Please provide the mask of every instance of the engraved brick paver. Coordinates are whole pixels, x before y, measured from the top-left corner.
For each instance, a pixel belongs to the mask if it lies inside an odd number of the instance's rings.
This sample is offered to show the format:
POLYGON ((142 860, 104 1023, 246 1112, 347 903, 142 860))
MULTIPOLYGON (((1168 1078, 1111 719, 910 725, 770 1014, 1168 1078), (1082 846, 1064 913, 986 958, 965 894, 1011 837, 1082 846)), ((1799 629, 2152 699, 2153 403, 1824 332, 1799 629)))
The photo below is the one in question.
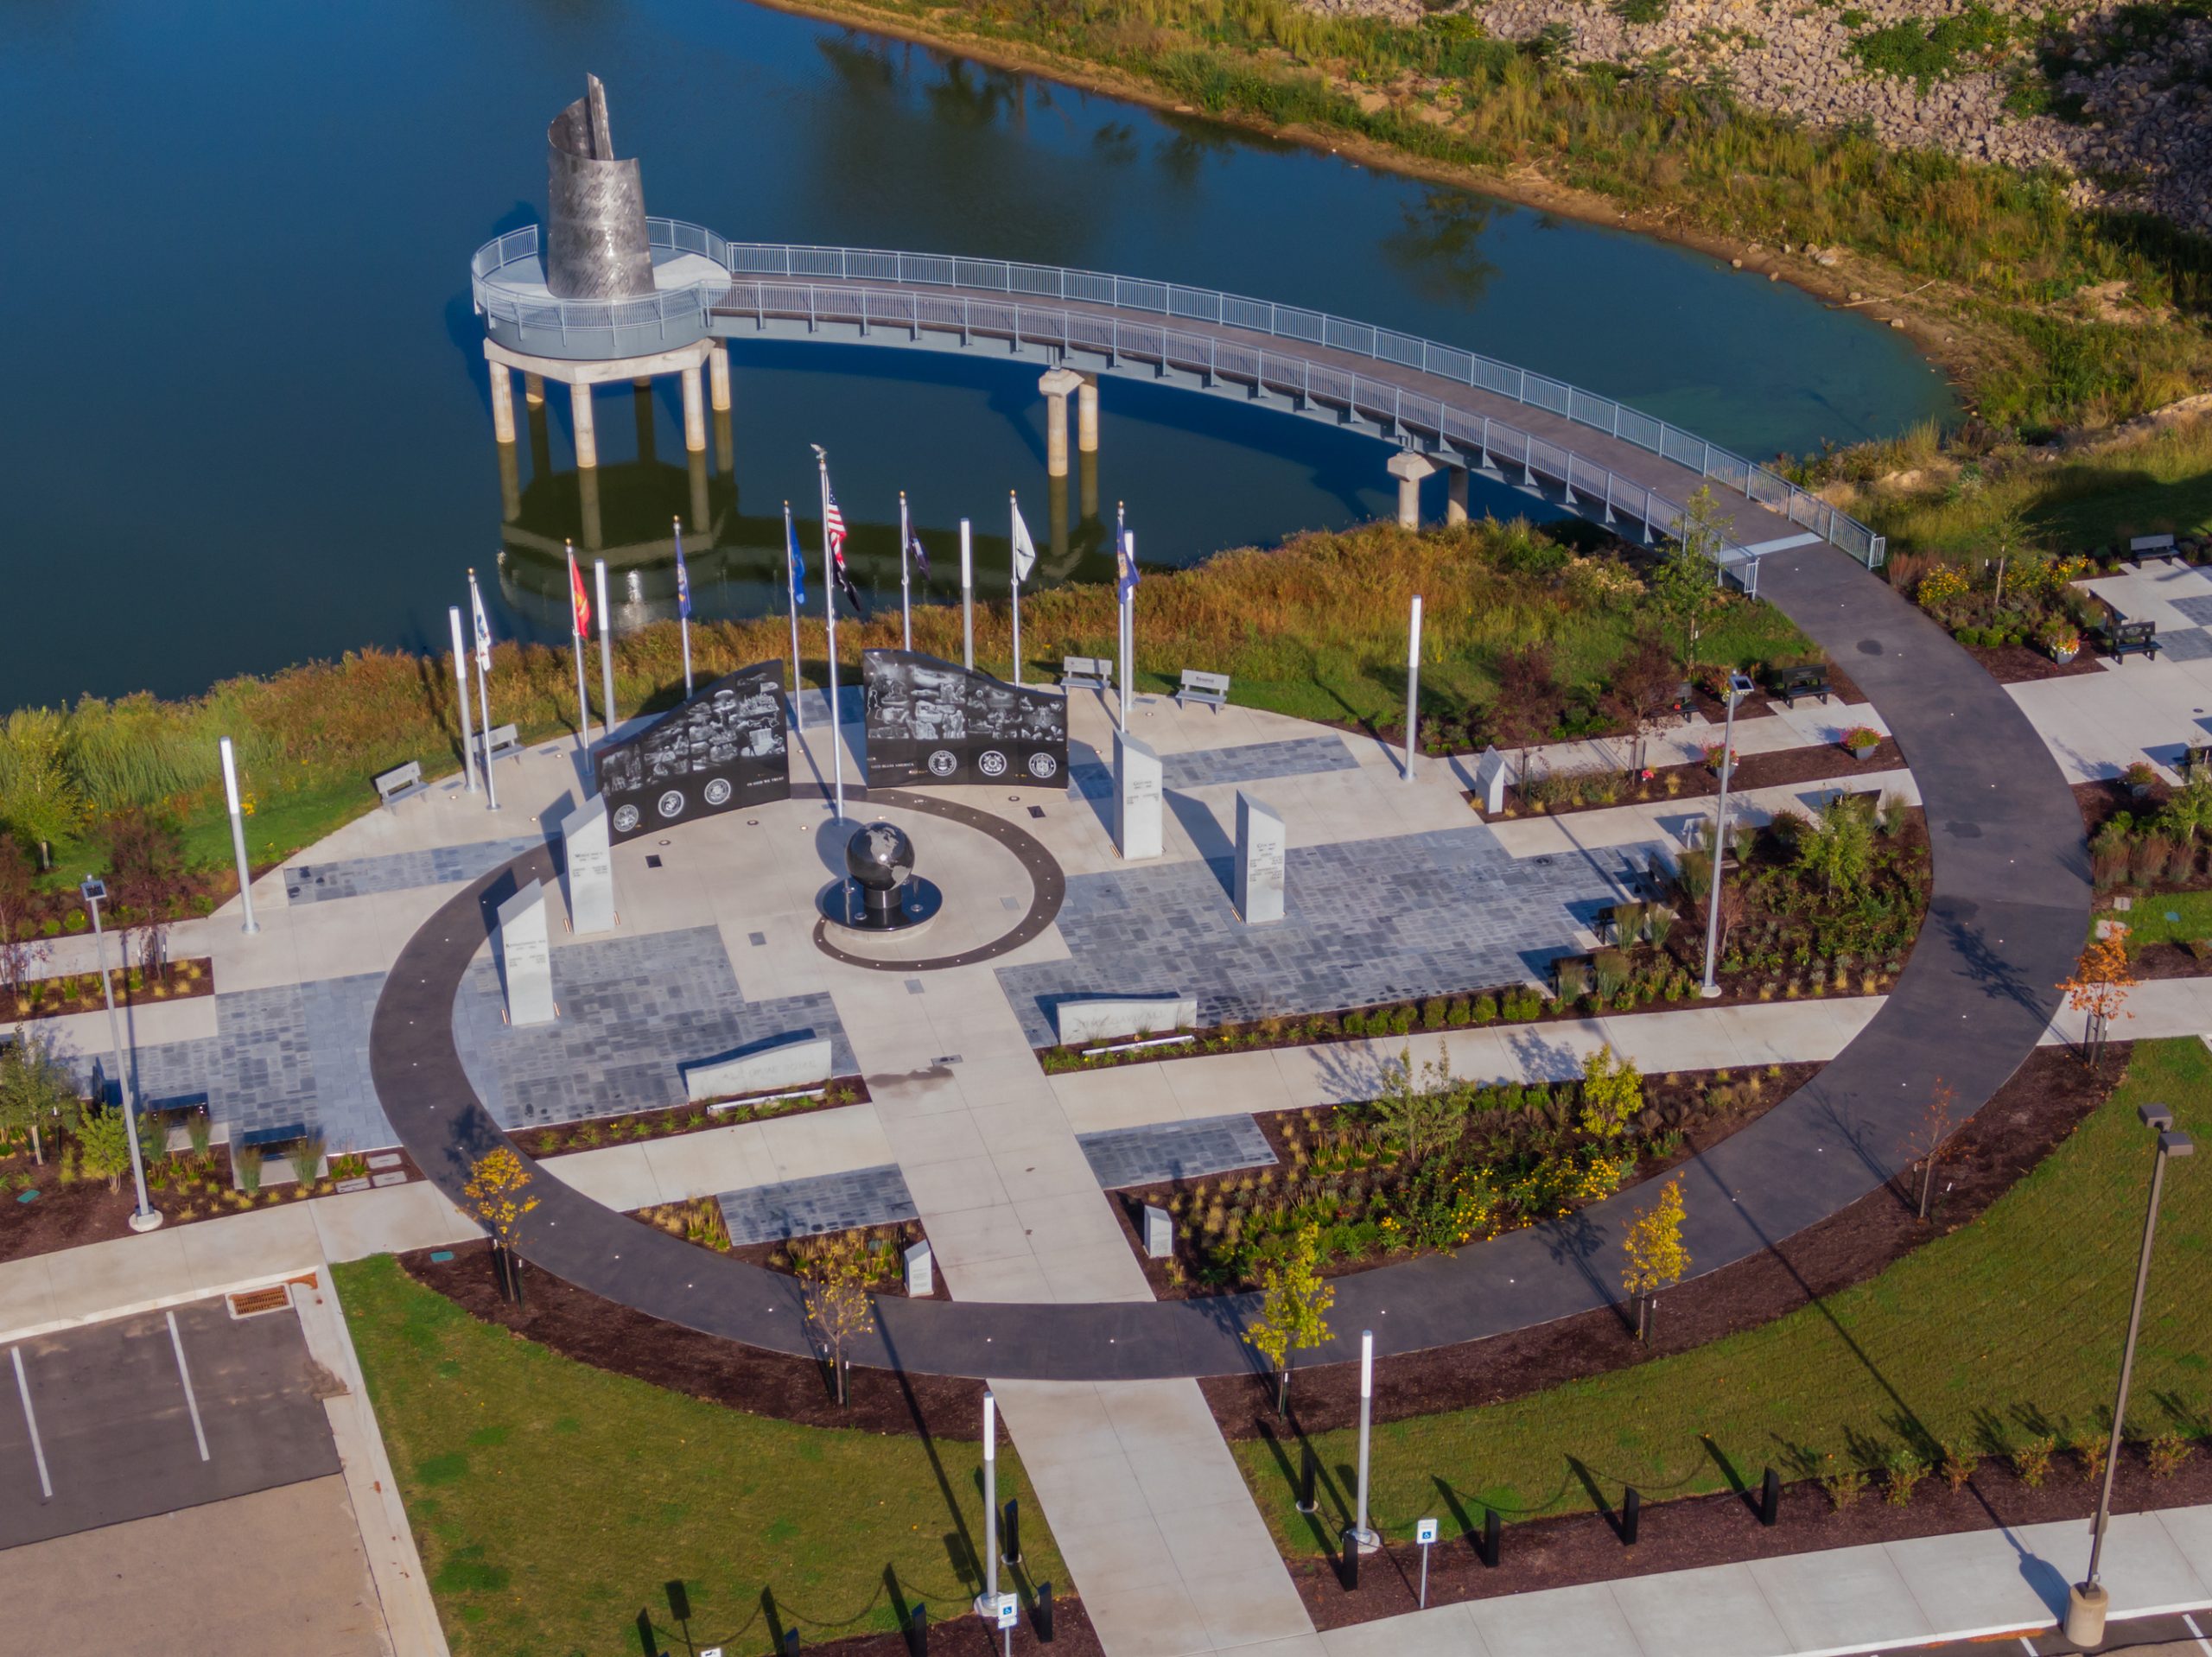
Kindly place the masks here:
POLYGON ((454 1003, 454 1034, 467 1076, 501 1125, 510 1128, 683 1104, 687 1097, 680 1066, 720 1057, 772 1037, 830 1036, 837 1073, 850 1074, 856 1067, 851 1047, 826 991, 748 1004, 744 999, 717 929, 701 927, 655 934, 591 940, 552 951, 553 991, 561 1016, 554 1024, 516 1028, 504 1024, 504 998, 494 956, 476 960, 464 975, 454 1003))
POLYGON ((535 836, 471 843, 286 867, 283 872, 289 902, 298 905, 402 890, 468 882, 543 842, 535 836))
POLYGON ((1195 994, 1201 1023, 1309 1013, 1510 984, 1541 973, 1548 961, 1576 948, 1575 933, 1620 896, 1624 855, 1615 850, 1515 860, 1485 825, 1290 849, 1284 922, 1248 928, 1236 917, 1228 892, 1233 873, 1228 860, 1158 865, 1071 877, 1058 923, 1071 958, 999 969, 1001 981, 1034 1046, 1053 1042, 1052 1010, 1064 997, 1090 994, 1195 994))
POLYGON ((1263 1132, 1249 1114, 1237 1114, 1078 1134, 1077 1140, 1102 1188, 1109 1190, 1182 1178, 1194 1178, 1233 1170, 1275 1165, 1277 1159, 1263 1132))
POLYGON ((918 1212, 902 1174, 894 1164, 749 1188, 717 1197, 734 1244, 741 1246, 915 1219, 918 1212))

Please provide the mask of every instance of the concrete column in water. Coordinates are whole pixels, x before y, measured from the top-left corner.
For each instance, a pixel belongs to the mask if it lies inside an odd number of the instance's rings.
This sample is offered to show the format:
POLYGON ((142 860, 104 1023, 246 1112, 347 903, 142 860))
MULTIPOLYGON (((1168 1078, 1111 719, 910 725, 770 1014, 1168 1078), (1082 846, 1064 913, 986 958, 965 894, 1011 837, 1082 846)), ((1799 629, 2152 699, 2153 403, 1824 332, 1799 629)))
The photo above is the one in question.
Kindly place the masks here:
POLYGON ((1079 452, 1087 454, 1095 454, 1098 448, 1098 389, 1096 375, 1086 374, 1082 376, 1077 401, 1077 446, 1079 452))
POLYGON ((527 371, 524 376, 524 392, 526 403, 534 406, 542 406, 545 400, 544 384, 543 376, 536 371, 527 371))
POLYGON ((732 409, 729 359, 727 346, 716 345, 709 352, 711 403, 713 409, 721 412, 728 412, 732 409))
POLYGON ((518 522, 520 516, 520 487, 518 449, 512 442, 496 445, 500 480, 503 520, 510 524, 518 522))
POLYGON ((687 451, 703 454, 707 445, 701 370, 696 365, 681 371, 684 417, 685 441, 687 451))
POLYGON ((592 409, 592 386, 578 380, 571 384, 571 402, 576 463, 581 470, 590 471, 598 467, 598 459, 592 409))
POLYGON ((603 548, 604 537, 597 467, 579 469, 578 479, 583 543, 587 549, 596 552, 603 548))
POLYGON ((1398 480, 1397 522, 1401 528, 1417 530, 1420 524, 1420 486, 1421 481, 1434 473, 1436 467, 1425 457, 1409 451, 1402 451, 1391 458, 1387 468, 1390 475, 1398 480))
MULTIPOLYGON (((694 536, 703 536, 709 531, 709 460, 704 453, 694 451, 687 454, 690 490, 690 528, 694 536)), ((694 547, 694 557, 700 549, 694 547)))
POLYGON ((495 439, 501 446, 512 446, 517 440, 511 373, 505 365, 495 361, 489 364, 492 409, 494 423, 495 439))
POLYGON ((1469 473, 1464 467, 1449 467, 1447 470, 1447 500, 1446 519, 1447 524, 1465 524, 1468 519, 1469 473))
POLYGON ((1067 397, 1082 385, 1081 376, 1065 368, 1054 368, 1041 377, 1038 387, 1047 398, 1047 444, 1048 473, 1052 479, 1064 479, 1069 471, 1067 420, 1067 397))

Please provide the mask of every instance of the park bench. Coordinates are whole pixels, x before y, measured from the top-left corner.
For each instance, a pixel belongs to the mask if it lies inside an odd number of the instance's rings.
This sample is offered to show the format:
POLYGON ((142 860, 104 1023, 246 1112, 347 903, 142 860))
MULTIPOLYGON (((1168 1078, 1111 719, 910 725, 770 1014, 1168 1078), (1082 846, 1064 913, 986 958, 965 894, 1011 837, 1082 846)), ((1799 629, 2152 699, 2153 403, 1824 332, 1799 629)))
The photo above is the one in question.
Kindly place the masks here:
POLYGON ((2154 622, 2148 620, 2131 620, 2114 612, 2092 634, 2096 647, 2116 662, 2131 654, 2145 654, 2155 662, 2158 652, 2154 622))
POLYGON ((270 1127, 250 1130, 233 1137, 233 1148, 257 1148, 265 1150, 276 1146, 289 1146, 308 1135, 307 1124, 302 1121, 270 1127))
POLYGON ((2132 538, 2129 544, 2129 551, 2139 566, 2155 559, 2170 561, 2178 557, 2175 535, 2167 533, 2132 538))
POLYGON ((1826 666, 1821 663, 1804 663, 1775 670, 1771 681, 1771 691, 1792 708, 1799 696, 1819 696, 1825 707, 1830 699, 1832 691, 1826 666))
POLYGON ((1094 658, 1081 657, 1063 657, 1060 681, 1063 689, 1083 689, 1104 691, 1112 685, 1114 667, 1111 658, 1094 658))
POLYGON ((423 781, 420 762, 410 761, 376 776, 372 779, 382 807, 390 809, 404 800, 428 791, 427 784, 423 781))
POLYGON ((501 757, 511 756, 518 760, 523 756, 525 746, 519 740, 518 725, 511 723, 493 727, 486 733, 483 739, 485 760, 486 765, 501 757))
POLYGON ((1193 702, 1211 706, 1217 710, 1226 705, 1231 681, 1230 676, 1186 669, 1181 672, 1179 687, 1176 698, 1179 704, 1193 702))

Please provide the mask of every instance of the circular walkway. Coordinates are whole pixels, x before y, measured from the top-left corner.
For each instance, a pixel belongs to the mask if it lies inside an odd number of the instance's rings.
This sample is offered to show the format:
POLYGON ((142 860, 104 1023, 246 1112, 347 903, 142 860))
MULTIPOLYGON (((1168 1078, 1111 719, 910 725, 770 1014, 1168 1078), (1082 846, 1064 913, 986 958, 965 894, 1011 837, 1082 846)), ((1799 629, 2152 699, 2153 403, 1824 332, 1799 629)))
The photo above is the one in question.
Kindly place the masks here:
MULTIPOLYGON (((1882 1011, 1808 1085, 1688 1165, 1686 1242, 1700 1273, 1764 1251, 1875 1189, 1910 1160, 1906 1147, 1939 1074, 1966 1110, 1979 1109, 2030 1053, 2047 1025, 2088 924, 2090 889, 2079 814, 2057 766, 2013 702, 1964 651, 1898 594, 1832 548, 1814 546, 1768 557, 1762 589, 1869 694, 1915 770, 1933 842, 1935 890, 1917 945, 1882 1011)), ((1011 1379, 1139 1379, 1235 1373, 1254 1366, 1240 1333, 1251 1296, 1166 1302, 1024 1305, 885 1299, 855 1361, 923 1372, 1011 1379)), ((1618 1300, 1614 1253, 1633 1190, 1561 1220, 1442 1255, 1379 1267, 1336 1280, 1335 1343, 1307 1362, 1349 1356, 1364 1326, 1386 1354, 1457 1343, 1577 1314, 1618 1300)), ((372 1073, 382 1105, 417 1166, 457 1202, 472 1160, 507 1140, 467 1080, 452 1032, 453 1006, 463 972, 493 930, 498 903, 530 879, 555 878, 550 850, 530 852, 451 898, 408 943, 387 981, 371 1027, 372 1073)), ((810 1351, 796 1280, 709 1252, 607 1209, 548 1177, 522 1253, 537 1266, 601 1296, 710 1334, 797 1355, 810 1351)))

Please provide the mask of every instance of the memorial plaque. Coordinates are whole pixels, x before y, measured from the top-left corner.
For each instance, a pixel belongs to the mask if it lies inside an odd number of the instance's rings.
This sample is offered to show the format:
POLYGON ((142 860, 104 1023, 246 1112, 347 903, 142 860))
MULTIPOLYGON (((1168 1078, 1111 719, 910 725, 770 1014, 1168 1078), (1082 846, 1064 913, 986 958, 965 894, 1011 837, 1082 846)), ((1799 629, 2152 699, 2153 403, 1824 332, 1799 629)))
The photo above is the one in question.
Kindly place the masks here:
POLYGON ((1012 784, 1065 788, 1067 781, 1067 712, 1063 695, 1012 685, 933 657, 906 651, 873 650, 863 652, 865 764, 869 786, 924 786, 957 784, 1012 784))
POLYGON ((556 1016, 551 983, 549 935, 543 884, 534 879, 500 905, 499 911, 499 952, 511 1025, 522 1026, 552 1022, 556 1016))
POLYGON ((1144 1209, 1144 1237, 1147 1257, 1153 1259, 1170 1259, 1173 1255, 1174 1229, 1173 1218, 1167 1209, 1147 1204, 1144 1209))
POLYGON ((802 1090, 820 1088, 830 1079, 833 1065, 833 1045, 829 1037, 801 1037, 779 1039, 717 1058, 681 1066, 690 1102, 782 1090, 802 1090))
POLYGON ((1125 861, 1160 857, 1163 851, 1162 795, 1163 767, 1155 752, 1143 742, 1117 731, 1115 741, 1114 771, 1115 790, 1114 837, 1117 849, 1125 861))
POLYGON ((569 815, 562 824, 571 932, 580 936, 612 930, 616 924, 607 806, 604 797, 596 797, 569 815))
POLYGON ((1240 916, 1246 924, 1265 924, 1284 919, 1287 853, 1287 832, 1282 816, 1239 790, 1236 797, 1236 905, 1240 916))
POLYGON ((929 1242, 925 1239, 907 1248, 904 1252, 906 1279, 910 1298, 921 1298, 932 1297, 934 1288, 933 1252, 929 1242))
POLYGON ((1506 759, 1493 745, 1486 747, 1478 759, 1475 772, 1475 791, 1480 809, 1486 815, 1496 815, 1503 810, 1504 801, 1504 792, 1509 778, 1509 765, 1506 759))
POLYGON ((783 666, 779 661, 755 664, 717 680, 624 742, 603 747, 594 755, 598 790, 608 807, 612 843, 728 810, 791 797, 783 666))

